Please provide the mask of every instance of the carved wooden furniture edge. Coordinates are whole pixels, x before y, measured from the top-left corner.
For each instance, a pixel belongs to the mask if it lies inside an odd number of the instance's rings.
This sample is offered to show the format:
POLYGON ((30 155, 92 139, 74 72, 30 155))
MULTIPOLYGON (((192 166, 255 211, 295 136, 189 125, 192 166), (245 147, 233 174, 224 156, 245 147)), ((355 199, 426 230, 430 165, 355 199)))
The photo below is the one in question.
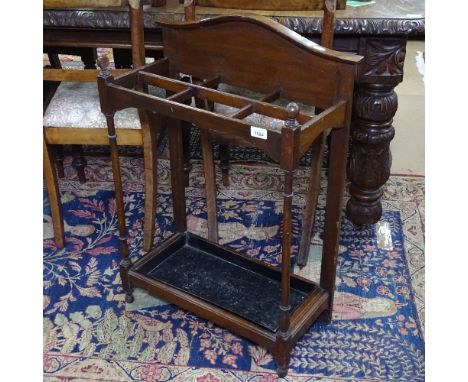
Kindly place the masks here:
POLYGON ((258 15, 230 15, 228 16, 218 16, 190 22, 175 20, 167 20, 169 19, 158 20, 159 25, 173 28, 190 29, 194 29, 232 22, 242 22, 256 24, 266 27, 278 35, 292 42, 296 45, 318 56, 331 60, 346 63, 355 64, 362 60, 362 57, 354 54, 346 53, 326 48, 307 39, 299 35, 283 25, 280 25, 270 18, 258 15))
MULTIPOLYGON (((122 9, 43 9, 43 27, 104 28, 129 28, 128 14, 122 9)), ((400 18, 387 19, 383 18, 341 18, 337 17, 335 21, 335 35, 394 35, 425 36, 425 17, 404 19, 400 18)), ((300 34, 321 34, 322 24, 321 17, 283 16, 271 16, 270 18, 300 34)), ((146 12, 144 16, 145 29, 159 29, 157 20, 162 16, 166 16, 176 21, 183 21, 183 14, 153 13, 146 12)), ((203 18, 207 15, 198 15, 203 18)))
POLYGON ((125 5, 125 0, 43 0, 43 8, 69 8, 90 7, 117 7, 125 5))
POLYGON ((115 8, 129 6, 135 9, 138 9, 140 2, 144 5, 151 5, 151 0, 43 0, 43 9, 72 9, 95 8, 104 8, 111 7, 115 8))

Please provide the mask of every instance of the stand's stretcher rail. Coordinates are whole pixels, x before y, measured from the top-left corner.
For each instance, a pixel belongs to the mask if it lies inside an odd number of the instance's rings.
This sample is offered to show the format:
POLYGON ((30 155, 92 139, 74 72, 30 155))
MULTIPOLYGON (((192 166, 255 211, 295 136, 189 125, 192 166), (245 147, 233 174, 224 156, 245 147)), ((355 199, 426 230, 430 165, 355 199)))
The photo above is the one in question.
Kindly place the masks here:
MULTIPOLYGON (((266 130, 265 136, 261 138, 252 134, 252 123, 242 120, 254 113, 267 117, 285 121, 289 118, 286 107, 271 104, 281 97, 281 89, 274 90, 257 100, 213 89, 223 81, 221 77, 217 77, 203 81, 200 85, 185 82, 168 77, 168 60, 164 58, 137 70, 118 77, 108 85, 107 90, 113 102, 112 106, 117 110, 129 107, 141 107, 168 117, 174 117, 194 124, 202 128, 210 129, 233 136, 263 150, 275 161, 281 161, 280 153, 281 129, 275 128, 270 125, 253 126, 266 130), (213 102, 240 109, 231 115, 224 115, 185 103, 193 98, 208 102, 213 102), (163 88, 169 96, 162 98, 135 89, 142 85, 163 88)), ((342 101, 313 116, 299 112, 295 118, 301 126, 298 139, 300 143, 298 159, 303 155, 320 134, 332 128, 342 127, 344 123, 343 112, 347 102, 342 101)))

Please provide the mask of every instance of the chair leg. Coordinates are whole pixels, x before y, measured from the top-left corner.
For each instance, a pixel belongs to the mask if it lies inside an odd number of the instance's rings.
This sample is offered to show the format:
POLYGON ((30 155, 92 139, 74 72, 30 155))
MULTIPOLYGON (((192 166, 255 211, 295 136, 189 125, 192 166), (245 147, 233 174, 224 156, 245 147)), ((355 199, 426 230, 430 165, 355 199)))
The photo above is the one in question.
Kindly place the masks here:
POLYGON ((160 130, 161 120, 161 116, 142 111, 140 113, 140 119, 142 126, 144 159, 145 193, 144 222, 143 251, 148 252, 151 248, 153 243, 155 231, 156 204, 157 200, 157 135, 160 130))
POLYGON ((96 67, 97 53, 96 48, 82 48, 80 52, 80 56, 83 63, 85 69, 95 69, 96 67))
POLYGON ((220 163, 220 167, 222 174, 222 178, 223 184, 225 187, 229 187, 230 182, 229 181, 229 145, 224 145, 224 144, 219 146, 220 163))
POLYGON ((192 164, 190 162, 190 141, 191 129, 192 127, 190 123, 183 121, 182 124, 183 147, 184 161, 184 181, 185 187, 189 187, 189 182, 190 172, 192 168, 192 164))
POLYGON ((73 148, 73 156, 72 165, 75 169, 77 172, 78 178, 80 183, 86 183, 85 166, 86 168, 87 162, 85 158, 84 159, 82 147, 81 145, 78 145, 73 148))
POLYGON ((55 153, 54 160, 58 176, 59 178, 63 178, 65 177, 64 170, 63 161, 64 157, 62 147, 60 146, 56 146, 55 148, 54 155, 55 153))
POLYGON ((300 267, 304 267, 307 263, 310 248, 310 244, 315 217, 316 208, 320 191, 320 180, 325 138, 323 134, 313 143, 311 158, 311 166, 304 212, 303 219, 301 238, 297 259, 297 263, 300 267))
POLYGON ((131 68, 132 64, 132 60, 131 51, 127 49, 118 49, 114 48, 113 50, 113 54, 115 66, 118 69, 127 68, 131 68))
POLYGON ((217 206, 216 203, 216 184, 215 169, 212 144, 209 131, 204 129, 200 129, 202 146, 205 185, 207 208, 208 241, 209 240, 218 244, 217 206))
POLYGON ((43 143, 43 168, 49 200, 51 208, 52 221, 53 225, 55 242, 58 248, 63 248, 65 243, 64 232, 64 224, 63 220, 59 189, 54 164, 52 149, 46 142, 44 138, 43 143))

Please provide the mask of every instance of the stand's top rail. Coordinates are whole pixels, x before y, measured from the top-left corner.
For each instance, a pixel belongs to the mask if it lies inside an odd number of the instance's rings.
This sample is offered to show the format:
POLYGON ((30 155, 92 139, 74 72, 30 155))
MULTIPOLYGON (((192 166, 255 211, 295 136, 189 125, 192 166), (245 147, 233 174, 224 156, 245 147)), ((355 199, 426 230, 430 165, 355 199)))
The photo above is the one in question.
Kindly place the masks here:
POLYGON ((171 118, 184 120, 214 131, 228 134, 263 150, 274 160, 282 162, 282 147, 286 130, 291 131, 290 119, 295 121, 293 131, 297 138, 295 154, 300 157, 309 147, 319 134, 328 129, 345 125, 344 115, 347 103, 343 100, 326 109, 317 115, 311 115, 301 112, 299 108, 293 107, 294 112, 291 116, 291 102, 286 108, 272 103, 282 98, 282 89, 277 89, 265 95, 259 99, 255 99, 214 89, 219 84, 224 83, 224 79, 220 76, 204 80, 199 84, 189 83, 168 77, 169 60, 165 58, 140 68, 132 70, 115 78, 108 74, 105 80, 105 95, 103 98, 109 100, 101 105, 104 114, 112 114, 116 111, 130 107, 143 108, 171 118), (234 113, 226 115, 219 112, 197 108, 191 99, 200 99, 209 103, 227 106, 236 109, 234 113), (277 121, 276 125, 258 123, 252 124, 248 117, 255 114, 277 121), (166 91, 166 99, 149 94, 144 89, 153 85, 166 91))
POLYGON ((195 21, 193 9, 187 7, 189 21, 183 23, 161 22, 165 45, 164 58, 151 65, 140 67, 114 79, 109 73, 101 77, 100 88, 102 110, 106 114, 112 114, 119 109, 133 107, 150 110, 171 118, 184 120, 202 128, 229 135, 233 138, 260 148, 284 168, 291 169, 296 166, 300 157, 323 131, 332 128, 345 127, 349 123, 354 82, 357 74, 357 65, 362 57, 328 49, 309 41, 296 33, 269 19, 257 16, 228 16, 205 20, 195 21), (224 84, 264 95, 260 100, 214 89, 219 84, 224 84), (317 115, 309 115, 302 112, 294 102, 312 106, 323 111, 317 115), (156 86, 166 91, 166 98, 157 97, 147 93, 148 86, 156 86), (210 104, 224 105, 236 111, 227 113, 208 108, 210 104), (272 103, 280 98, 291 101, 286 108, 272 103), (203 109, 190 105, 193 99, 199 99, 207 107, 203 109), (190 75, 193 83, 177 80, 182 75, 190 75), (274 124, 262 123, 268 118, 273 120, 274 124), (259 120, 251 120, 253 114, 260 116, 259 120))

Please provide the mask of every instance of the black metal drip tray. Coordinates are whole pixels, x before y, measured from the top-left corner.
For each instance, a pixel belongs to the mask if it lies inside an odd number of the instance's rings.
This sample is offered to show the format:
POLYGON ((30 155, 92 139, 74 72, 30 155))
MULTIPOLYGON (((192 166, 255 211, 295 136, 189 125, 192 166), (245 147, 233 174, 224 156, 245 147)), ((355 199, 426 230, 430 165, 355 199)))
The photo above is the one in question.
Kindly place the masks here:
MULTIPOLYGON (((203 239, 187 233, 188 239, 183 241, 171 246, 145 264, 144 272, 147 277, 162 282, 242 317, 275 333, 278 328, 280 293, 280 273, 265 267, 240 256, 233 252, 213 244, 203 239)), ((291 308, 293 312, 316 286, 301 281, 298 288, 291 287, 291 308)))

